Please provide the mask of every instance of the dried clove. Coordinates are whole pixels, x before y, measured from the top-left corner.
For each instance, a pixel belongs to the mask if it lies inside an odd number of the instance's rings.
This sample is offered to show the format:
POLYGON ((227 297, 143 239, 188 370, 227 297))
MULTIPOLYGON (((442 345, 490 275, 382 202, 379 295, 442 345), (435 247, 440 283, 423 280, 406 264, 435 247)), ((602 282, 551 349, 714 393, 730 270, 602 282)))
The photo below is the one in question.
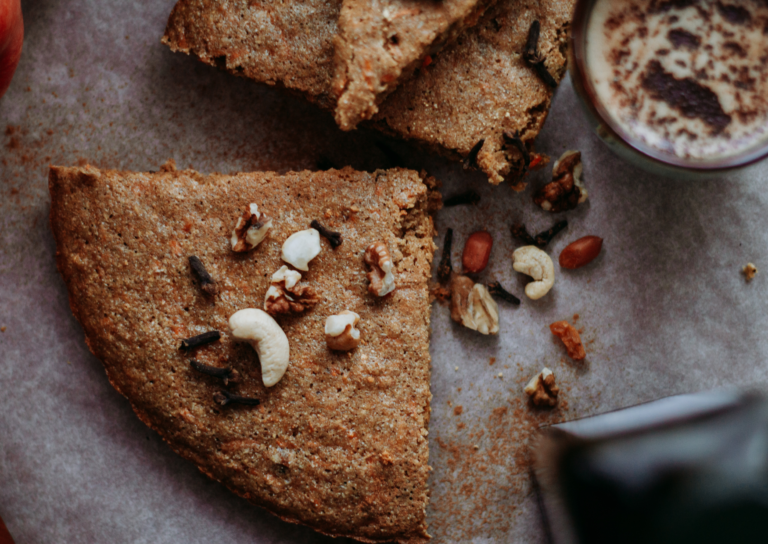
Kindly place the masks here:
POLYGON ((225 390, 221 390, 213 394, 213 400, 222 406, 225 406, 229 404, 238 404, 255 406, 260 404, 260 400, 256 398, 245 397, 231 393, 225 390))
POLYGON ((190 256, 188 260, 192 271, 204 293, 210 296, 215 296, 217 292, 217 287, 215 282, 205 268, 201 260, 196 256, 190 256))
POLYGON ((206 344, 214 342, 220 339, 221 333, 218 331, 213 330, 182 340, 181 345, 179 349, 186 351, 191 350, 206 344))
POLYGON ((337 232, 332 231, 328 229, 322 225, 316 220, 311 221, 311 227, 317 230, 324 237, 328 240, 332 248, 337 248, 342 244, 343 240, 341 234, 337 232))
POLYGON ((224 385, 228 385, 230 383, 238 383, 240 380, 240 374, 234 369, 230 367, 221 368, 205 364, 193 359, 190 362, 191 367, 197 371, 203 374, 217 378, 222 379, 224 385))
POLYGON ((453 229, 449 228, 446 233, 441 260, 439 264, 437 273, 438 281, 442 284, 450 280, 452 272, 451 257, 452 249, 453 229))
POLYGON ((536 245, 537 243, 533 236, 530 235, 524 225, 519 223, 511 226, 511 231, 513 238, 518 240, 527 245, 536 245))
POLYGON ((480 139, 472 148, 469 153, 466 157, 463 162, 463 167, 466 171, 466 169, 473 168, 477 166, 477 159, 478 155, 484 144, 485 139, 480 139))
POLYGON ((470 190, 452 196, 444 200, 443 205, 445 207, 452 207, 462 205, 472 205, 476 204, 480 201, 481 197, 476 191, 470 190))
POLYGON ((534 69, 545 84, 553 89, 557 86, 557 82, 546 67, 545 63, 545 59, 540 53, 538 46, 540 35, 540 21, 534 20, 531 25, 528 36, 525 49, 523 56, 527 63, 534 69))
POLYGON ((521 154, 523 158, 523 169, 518 176, 522 177, 529 171, 531 160, 530 154, 526 145, 520 137, 519 132, 511 133, 505 130, 504 135, 505 140, 512 144, 521 154))
POLYGON ((494 281, 486 285, 488 291, 491 295, 514 305, 520 305, 521 303, 520 299, 514 295, 505 290, 498 281, 494 281))
POLYGON ((549 229, 540 233, 535 236, 535 241, 537 246, 542 249, 548 245, 554 237, 558 234, 568 226, 567 220, 562 220, 557 223, 549 229))
POLYGON ((516 224, 511 227, 512 236, 526 245, 534 245, 543 250, 551 241, 554 237, 567 227, 567 220, 562 220, 549 229, 532 237, 523 224, 516 224))

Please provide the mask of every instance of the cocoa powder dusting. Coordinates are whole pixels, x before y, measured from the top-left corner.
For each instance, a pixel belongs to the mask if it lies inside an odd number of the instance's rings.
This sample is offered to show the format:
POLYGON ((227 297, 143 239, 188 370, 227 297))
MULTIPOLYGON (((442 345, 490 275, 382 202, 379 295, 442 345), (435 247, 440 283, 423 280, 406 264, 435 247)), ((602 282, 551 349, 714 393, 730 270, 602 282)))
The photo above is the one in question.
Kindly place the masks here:
POLYGON ((664 69, 659 61, 654 60, 649 62, 642 83, 643 88, 654 98, 665 102, 682 113, 687 118, 699 118, 712 128, 715 133, 722 132, 731 121, 731 116, 724 112, 717 96, 712 90, 700 84, 692 78, 679 79, 664 69))

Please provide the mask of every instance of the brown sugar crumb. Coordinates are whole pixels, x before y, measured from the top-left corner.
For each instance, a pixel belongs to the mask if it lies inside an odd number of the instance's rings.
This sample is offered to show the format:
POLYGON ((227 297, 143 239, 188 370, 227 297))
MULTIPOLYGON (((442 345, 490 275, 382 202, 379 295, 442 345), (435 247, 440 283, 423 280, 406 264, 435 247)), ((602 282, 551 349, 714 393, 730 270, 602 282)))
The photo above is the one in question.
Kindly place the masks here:
POLYGON ((571 325, 565 321, 559 321, 550 325, 551 332, 562 340, 567 350, 569 357, 577 361, 583 360, 586 356, 586 352, 584 348, 578 331, 571 325))
POLYGON ((742 272, 744 275, 747 282, 751 281, 755 276, 758 272, 757 267, 751 262, 743 267, 742 272))
POLYGON ((579 318, 580 317, 578 313, 575 313, 573 316, 573 321, 577 321, 579 318))
POLYGON ((453 408, 454 415, 458 416, 462 414, 463 412, 463 406, 461 405, 459 405, 453 408))
POLYGON ((431 289, 430 293, 438 302, 442 303, 446 303, 450 301, 451 295, 450 289, 448 287, 440 285, 436 285, 431 289))
POLYGON ((436 433, 430 461, 434 467, 435 485, 432 491, 430 506, 433 514, 430 530, 435 542, 470 542, 474 539, 490 542, 517 542, 511 532, 510 517, 519 513, 518 509, 530 499, 531 488, 529 451, 539 426, 556 423, 569 417, 560 410, 530 410, 522 397, 505 400, 482 416, 471 411, 478 419, 461 421, 466 425, 461 434, 436 433))

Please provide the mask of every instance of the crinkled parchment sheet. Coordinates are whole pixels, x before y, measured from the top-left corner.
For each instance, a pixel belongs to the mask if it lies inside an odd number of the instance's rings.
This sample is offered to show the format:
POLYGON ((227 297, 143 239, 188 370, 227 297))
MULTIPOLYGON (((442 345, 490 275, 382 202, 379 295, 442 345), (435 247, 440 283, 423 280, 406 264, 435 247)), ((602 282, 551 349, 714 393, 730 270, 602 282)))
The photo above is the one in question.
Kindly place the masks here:
MULTIPOLYGON (((100 363, 87 351, 80 326, 70 314, 65 288, 55 269, 53 240, 48 225, 47 165, 90 162, 100 167, 149 170, 173 156, 181 168, 193 167, 203 172, 314 168, 319 160, 369 169, 399 162, 416 169, 425 167, 443 182, 445 196, 471 187, 483 195, 479 206, 446 209, 437 214, 440 247, 446 227, 455 228, 455 266, 467 234, 484 227, 494 235, 495 245, 484 279, 496 279, 520 295, 526 280, 512 272, 510 223, 521 219, 534 231, 550 227, 555 218, 533 207, 530 190, 518 195, 505 186, 491 188, 480 175, 367 131, 340 133, 330 117, 303 101, 223 73, 167 49, 159 41, 174 0, 147 2, 25 0, 26 38, 22 61, 9 92, 0 102, 2 141, 0 169, 0 327, 0 498, 0 512, 18 543, 105 542, 329 542, 306 528, 286 524, 233 495, 177 457, 134 416, 127 402, 110 387, 100 363)), ((571 226, 551 244, 554 256, 570 241, 590 233, 605 238, 604 251, 592 265, 579 271, 558 271, 555 287, 546 298, 515 308, 500 302, 501 332, 490 339, 451 323, 447 307, 434 304, 432 341, 434 402, 430 433, 432 503, 428 514, 435 542, 543 542, 544 538, 528 476, 525 445, 532 429, 539 424, 605 411, 667 395, 733 384, 763 386, 768 380, 766 321, 768 214, 768 163, 727 178, 696 182, 675 181, 648 175, 617 160, 589 131, 568 80, 559 91, 538 148, 554 157, 570 148, 582 150, 589 203, 566 215, 571 226), (560 410, 535 413, 524 404, 522 385, 544 365, 553 369, 563 390, 560 410), (548 330, 550 322, 574 317, 587 343, 588 360, 574 365, 548 330), (762 271, 748 284, 739 270, 750 260, 762 271)), ((531 185, 537 188, 549 177, 549 168, 532 176, 531 185)))

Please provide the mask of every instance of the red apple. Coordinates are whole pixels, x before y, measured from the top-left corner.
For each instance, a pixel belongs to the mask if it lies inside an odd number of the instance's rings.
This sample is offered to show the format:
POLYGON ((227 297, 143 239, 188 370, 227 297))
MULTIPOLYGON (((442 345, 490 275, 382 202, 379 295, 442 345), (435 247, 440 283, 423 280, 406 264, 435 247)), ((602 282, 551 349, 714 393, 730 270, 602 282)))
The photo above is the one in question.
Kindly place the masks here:
POLYGON ((0 98, 4 95, 10 84, 21 54, 24 31, 20 0, 0 0, 0 98))
MULTIPOLYGON (((0 544, 14 544, 14 542, 4 523, 0 517, 0 544)), ((4 1, 6 0, 1 0, 4 1)))

